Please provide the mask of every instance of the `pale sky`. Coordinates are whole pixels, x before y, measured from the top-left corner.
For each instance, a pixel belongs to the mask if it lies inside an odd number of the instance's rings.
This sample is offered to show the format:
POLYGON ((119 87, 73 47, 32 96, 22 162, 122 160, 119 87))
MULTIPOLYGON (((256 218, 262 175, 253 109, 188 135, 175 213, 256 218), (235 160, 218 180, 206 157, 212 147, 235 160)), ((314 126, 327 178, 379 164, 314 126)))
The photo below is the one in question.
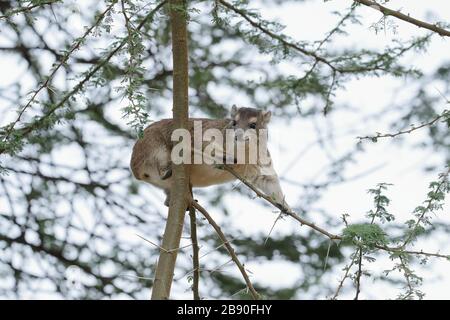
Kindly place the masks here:
MULTIPOLYGON (((327 160, 317 144, 290 166, 300 152, 317 139, 315 127, 324 130, 332 124, 338 137, 335 143, 328 143, 327 147, 333 156, 338 157, 353 149, 357 141, 357 136, 391 131, 387 124, 398 114, 389 114, 381 120, 363 120, 366 116, 383 110, 391 104, 398 105, 405 102, 416 93, 417 88, 406 81, 383 76, 379 78, 367 77, 351 81, 336 92, 336 101, 350 106, 355 109, 331 113, 326 119, 319 115, 316 119, 301 120, 300 116, 288 122, 274 117, 269 128, 271 139, 270 150, 274 158, 275 168, 281 177, 303 183, 324 179, 322 169, 327 160)), ((348 213, 350 222, 359 222, 372 207, 372 198, 366 191, 381 182, 393 183, 388 192, 392 202, 390 208, 399 223, 411 218, 412 210, 426 198, 428 183, 436 178, 435 174, 425 174, 422 169, 428 164, 439 162, 441 156, 428 150, 412 149, 412 145, 420 140, 427 132, 417 131, 407 137, 407 143, 399 145, 388 139, 373 144, 366 142, 366 152, 359 155, 356 162, 347 170, 349 178, 370 171, 371 173, 349 182, 338 184, 326 190, 317 206, 323 208, 339 217, 344 213, 348 213)), ((264 18, 277 20, 286 26, 285 33, 297 40, 320 40, 338 19, 329 12, 346 9, 353 1, 347 0, 326 1, 289 2, 262 8, 261 13, 264 18)), ((423 35, 425 31, 409 24, 393 19, 397 26, 395 34, 390 30, 376 34, 370 26, 381 18, 380 13, 369 8, 359 8, 364 25, 348 25, 349 37, 337 38, 333 45, 350 47, 382 49, 395 38, 407 40, 412 36, 423 35)), ((262 201, 233 195, 233 184, 229 184, 226 198, 231 216, 223 217, 220 211, 208 208, 219 223, 225 219, 235 228, 247 235, 269 231, 278 213, 257 204, 262 201)), ((280 262, 270 261, 261 264, 257 261, 246 261, 246 267, 252 271, 252 279, 277 287, 291 285, 301 272, 301 268, 280 262)), ((418 273, 423 276, 426 299, 450 299, 450 274, 450 262, 433 259, 423 268, 417 267, 418 273)), ((427 22, 450 21, 450 4, 448 0, 423 1, 419 0, 391 0, 386 5, 393 9, 399 9, 427 22)), ((438 66, 449 59, 450 40, 435 35, 427 53, 409 55, 405 60, 431 73, 438 66)), ((375 284, 369 279, 363 279, 361 298, 380 299, 394 299, 400 291, 375 284)), ((0 84, 11 84, 24 73, 10 58, 0 59, 0 84)), ((437 240, 420 241, 415 248, 433 252, 450 253, 449 238, 441 234, 437 240)), ((272 234, 288 234, 299 231, 299 225, 289 218, 277 223, 272 234)), ((294 208, 303 191, 299 188, 282 180, 287 200, 294 208)), ((189 285, 185 279, 174 284, 174 298, 190 298, 189 285)), ((228 92, 217 92, 217 96, 229 105, 240 104, 239 98, 228 92)), ((382 259, 369 268, 379 273, 392 265, 388 259, 382 259)), ((432 220, 450 223, 449 204, 432 220)), ((343 272, 330 274, 322 281, 336 285, 343 272)), ((129 241, 137 241, 134 231, 129 229, 119 236, 129 241)), ((239 276, 234 265, 229 264, 223 269, 239 276)), ((163 193, 154 189, 149 196, 163 199, 163 193)), ((67 149, 65 161, 73 161, 73 150, 67 149)), ((340 298, 351 298, 355 293, 350 289, 347 294, 342 294, 340 298)), ((314 222, 325 227, 319 216, 314 222)), ((120 109, 117 105, 117 119, 121 119, 120 109)), ((131 145, 124 155, 131 155, 131 145)), ((8 120, 4 116, 0 125, 8 120)), ((285 67, 288 73, 290 68, 288 63, 285 67)), ((332 228, 333 233, 341 230, 332 228)), ((446 107, 443 100, 442 111, 446 107)))

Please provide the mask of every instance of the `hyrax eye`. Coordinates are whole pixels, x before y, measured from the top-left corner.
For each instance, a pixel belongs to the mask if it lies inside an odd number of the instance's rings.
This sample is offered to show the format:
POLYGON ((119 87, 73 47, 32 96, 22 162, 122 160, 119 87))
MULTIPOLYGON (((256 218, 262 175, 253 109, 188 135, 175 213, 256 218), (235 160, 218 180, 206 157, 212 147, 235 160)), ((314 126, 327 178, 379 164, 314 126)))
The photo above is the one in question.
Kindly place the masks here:
POLYGON ((251 129, 256 129, 256 123, 250 123, 249 126, 251 129))

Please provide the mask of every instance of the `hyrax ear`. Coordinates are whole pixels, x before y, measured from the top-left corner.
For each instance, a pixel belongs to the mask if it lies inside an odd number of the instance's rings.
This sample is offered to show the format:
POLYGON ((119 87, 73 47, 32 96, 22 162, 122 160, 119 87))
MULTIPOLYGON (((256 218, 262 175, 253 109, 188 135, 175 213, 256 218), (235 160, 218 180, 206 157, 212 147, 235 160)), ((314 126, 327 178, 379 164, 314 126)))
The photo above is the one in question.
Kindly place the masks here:
POLYGON ((271 111, 262 111, 262 119, 263 123, 265 123, 266 124, 270 122, 271 116, 271 111))
POLYGON ((236 116, 238 111, 238 107, 234 104, 231 109, 230 115, 232 116, 230 117, 234 119, 236 116))

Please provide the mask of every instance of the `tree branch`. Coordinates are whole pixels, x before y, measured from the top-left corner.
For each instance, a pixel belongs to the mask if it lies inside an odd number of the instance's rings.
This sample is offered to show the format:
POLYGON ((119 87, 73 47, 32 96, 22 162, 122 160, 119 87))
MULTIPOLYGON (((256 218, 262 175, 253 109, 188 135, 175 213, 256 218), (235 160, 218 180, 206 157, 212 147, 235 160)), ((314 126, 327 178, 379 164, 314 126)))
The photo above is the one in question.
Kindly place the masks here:
POLYGON ((335 293, 331 299, 332 300, 336 300, 340 292, 343 287, 345 280, 349 277, 349 273, 351 269, 355 262, 355 259, 351 259, 353 260, 349 264, 344 267, 345 272, 343 277, 340 281, 335 293))
POLYGON ((200 300, 199 289, 200 268, 199 263, 199 249, 197 235, 196 219, 195 208, 191 205, 189 208, 191 238, 193 250, 193 286, 192 284, 193 298, 195 300, 200 300))
POLYGON ((450 119, 450 111, 446 110, 444 112, 436 117, 430 121, 419 125, 412 125, 409 129, 400 131, 395 133, 384 133, 386 134, 377 133, 376 135, 368 136, 363 136, 357 137, 360 141, 363 140, 369 139, 375 142, 380 138, 393 138, 399 136, 399 135, 408 134, 420 129, 434 125, 438 121, 443 119, 446 120, 450 119))
POLYGON ((232 259, 237 266, 242 275, 251 294, 254 300, 260 299, 260 296, 254 288, 246 271, 244 267, 239 260, 233 248, 223 232, 222 232, 220 227, 203 207, 191 198, 191 205, 196 208, 200 212, 201 212, 215 230, 221 240, 225 246, 232 259))
POLYGON ((219 3, 223 6, 239 15, 245 20, 253 27, 259 30, 263 33, 274 39, 278 40, 279 42, 285 46, 295 50, 303 54, 304 55, 309 56, 315 59, 315 61, 323 63, 330 67, 333 71, 337 71, 342 72, 339 68, 335 67, 331 62, 324 58, 319 56, 314 52, 302 48, 296 44, 288 41, 281 36, 274 33, 256 21, 254 21, 251 17, 247 15, 245 11, 238 8, 227 2, 223 0, 218 0, 218 4, 219 3))
MULTIPOLYGON (((258 197, 262 198, 271 204, 282 212, 290 216, 296 220, 302 225, 305 225, 322 234, 329 238, 331 240, 343 240, 342 236, 331 233, 325 230, 324 228, 317 226, 313 223, 302 218, 297 214, 288 208, 285 207, 280 204, 275 202, 272 198, 266 195, 260 191, 243 177, 235 171, 228 165, 221 165, 220 167, 228 171, 229 172, 253 191, 258 197)), ((421 251, 412 251, 404 250, 404 246, 399 247, 395 248, 386 246, 379 245, 375 245, 376 248, 387 252, 400 252, 408 254, 420 255, 440 258, 449 259, 450 255, 440 254, 436 253, 432 253, 421 251)))
POLYGON ((354 300, 358 300, 359 298, 361 282, 362 268, 363 249, 359 247, 358 269, 357 274, 355 281, 356 283, 356 294, 354 300))
POLYGON ((450 260, 450 255, 441 254, 437 253, 432 253, 421 251, 423 250, 417 251, 407 250, 403 250, 400 248, 394 248, 379 246, 375 246, 379 249, 393 253, 402 253, 410 255, 415 255, 440 258, 450 260))
MULTIPOLYGON (((317 54, 317 50, 308 50, 302 47, 294 41, 290 41, 290 39, 283 35, 277 34, 270 30, 263 24, 254 19, 245 11, 224 0, 215 0, 220 4, 227 9, 242 17, 246 21, 254 28, 258 30, 262 33, 275 40, 276 40, 286 48, 288 48, 310 57, 314 59, 315 63, 313 69, 319 62, 329 67, 333 73, 348 74, 375 71, 386 71, 385 67, 379 65, 380 60, 386 56, 382 55, 373 61, 371 65, 363 66, 352 66, 346 67, 335 65, 336 62, 317 54)), ((412 47, 414 47, 414 43, 408 48, 405 51, 412 47)), ((401 53, 405 52, 402 49, 401 53)))
MULTIPOLYGON (((189 108, 188 99, 188 44, 186 10, 186 0, 170 0, 169 5, 172 40, 173 64, 173 119, 174 129, 187 129, 188 125, 188 112, 189 108)), ((172 164, 172 170, 173 174, 172 178, 170 194, 170 202, 168 216, 162 242, 162 246, 166 249, 179 248, 183 227, 185 212, 188 206, 189 182, 189 167, 184 164, 172 164)), ((156 269, 152 294, 151 298, 159 300, 164 299, 169 299, 177 255, 177 252, 168 253, 161 250, 156 269)))
POLYGON ((367 0, 353 0, 353 1, 369 7, 376 10, 381 12, 384 16, 392 16, 396 18, 404 21, 419 27, 424 28, 439 34, 439 35, 444 36, 450 37, 450 31, 442 28, 435 24, 431 24, 414 18, 408 15, 402 13, 398 11, 393 10, 381 5, 375 1, 367 0))
POLYGON ((235 171, 228 165, 223 165, 223 168, 229 172, 234 176, 241 181, 254 192, 255 192, 258 197, 262 198, 280 210, 284 213, 290 216, 296 220, 302 225, 306 225, 333 240, 342 240, 342 237, 331 233, 320 227, 302 218, 297 214, 288 208, 281 204, 277 203, 270 197, 266 195, 260 191, 243 177, 235 171))
POLYGON ((55 65, 50 74, 46 77, 44 82, 40 85, 38 89, 33 92, 33 94, 26 104, 22 107, 16 119, 12 123, 7 126, 8 128, 3 138, 6 142, 14 129, 15 125, 19 122, 22 116, 25 112, 32 104, 35 100, 38 94, 45 88, 49 86, 51 81, 61 67, 65 65, 70 56, 75 50, 79 49, 84 42, 86 38, 100 23, 106 15, 113 7, 116 4, 113 2, 98 16, 94 24, 87 29, 82 36, 78 38, 74 45, 66 52, 59 63, 55 65))
POLYGON ((4 15, 0 16, 0 19, 7 18, 13 15, 28 11, 30 11, 38 7, 42 7, 46 5, 51 5, 60 1, 62 0, 51 0, 45 2, 34 4, 30 4, 30 5, 26 7, 22 7, 17 9, 12 10, 8 12, 4 15))
MULTIPOLYGON (((2 154, 8 150, 7 143, 8 138, 15 130, 22 139, 28 135, 37 128, 56 112, 59 109, 64 106, 67 101, 74 95, 80 91, 87 82, 118 52, 121 50, 128 40, 128 35, 120 42, 118 46, 111 51, 86 74, 84 78, 67 93, 63 97, 58 103, 50 108, 48 112, 33 122, 27 124, 20 129, 8 130, 0 134, 6 135, 3 138, 4 146, 0 146, 0 154, 2 154)), ((164 0, 151 11, 147 15, 139 24, 135 29, 140 31, 147 22, 153 18, 154 14, 162 8, 165 4, 167 0, 164 0)), ((7 128, 12 125, 14 126, 14 123, 3 128, 7 128)))

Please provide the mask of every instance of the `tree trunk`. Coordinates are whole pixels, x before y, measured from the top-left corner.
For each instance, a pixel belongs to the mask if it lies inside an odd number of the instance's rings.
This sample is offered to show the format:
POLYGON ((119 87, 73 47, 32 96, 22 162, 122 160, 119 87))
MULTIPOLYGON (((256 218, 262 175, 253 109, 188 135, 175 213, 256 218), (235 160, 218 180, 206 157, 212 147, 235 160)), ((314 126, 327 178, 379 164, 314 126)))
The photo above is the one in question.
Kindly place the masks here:
MULTIPOLYGON (((189 180, 188 169, 187 165, 173 165, 172 172, 173 181, 171 192, 169 211, 162 243, 162 248, 158 262, 154 279, 152 295, 152 299, 169 299, 174 270, 184 222, 185 212, 188 205, 189 180)), ((172 35, 173 71, 173 110, 174 128, 187 128, 188 112, 188 48, 187 41, 186 0, 169 0, 172 35)))

